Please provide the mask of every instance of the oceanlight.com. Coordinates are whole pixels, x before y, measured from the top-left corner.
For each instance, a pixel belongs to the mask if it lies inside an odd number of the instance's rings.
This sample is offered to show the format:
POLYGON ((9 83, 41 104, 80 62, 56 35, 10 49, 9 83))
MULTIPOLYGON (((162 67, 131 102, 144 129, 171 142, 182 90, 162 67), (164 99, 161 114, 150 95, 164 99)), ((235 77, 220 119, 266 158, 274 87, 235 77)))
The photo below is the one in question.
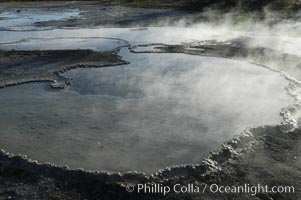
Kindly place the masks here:
POLYGON ((169 186, 161 184, 157 184, 153 183, 154 184, 145 184, 129 185, 125 188, 129 192, 133 192, 149 194, 161 194, 165 195, 169 193, 203 193, 208 192, 212 193, 231 194, 249 194, 253 196, 260 193, 275 193, 294 194, 295 190, 294 186, 271 186, 263 185, 259 184, 255 185, 246 184, 237 186, 226 186, 215 184, 203 184, 202 186, 193 184, 182 185, 180 184, 176 184, 172 186, 169 186))

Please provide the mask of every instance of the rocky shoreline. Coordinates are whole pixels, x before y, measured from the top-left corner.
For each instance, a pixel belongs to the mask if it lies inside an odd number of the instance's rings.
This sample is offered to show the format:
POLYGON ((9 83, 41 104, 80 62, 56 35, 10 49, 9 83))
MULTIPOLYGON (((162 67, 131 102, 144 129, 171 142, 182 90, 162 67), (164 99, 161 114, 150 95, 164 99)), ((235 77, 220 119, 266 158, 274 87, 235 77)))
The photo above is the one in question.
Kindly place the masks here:
POLYGON ((128 62, 121 60, 120 56, 116 55, 115 51, 102 53, 100 52, 95 52, 91 50, 48 50, 46 51, 0 51, 0 62, 1 66, 0 81, 0 88, 20 84, 32 82, 50 82, 51 87, 56 88, 64 88, 72 83, 72 79, 64 77, 62 73, 75 68, 100 67, 106 67, 127 64, 128 62))
MULTIPOLYGON (((138 199, 142 198, 151 199, 169 199, 183 197, 190 199, 198 199, 196 194, 180 194, 171 193, 166 196, 159 194, 139 194, 135 192, 129 194, 126 190, 126 186, 140 183, 149 184, 158 183, 171 186, 175 184, 195 183, 200 186, 204 184, 228 184, 238 185, 243 183, 254 184, 257 182, 269 184, 282 184, 293 185, 296 189, 294 194, 285 195, 286 199, 296 199, 300 198, 300 192, 298 187, 300 183, 301 168, 298 164, 300 161, 300 154, 296 149, 301 141, 300 133, 300 129, 285 134, 280 130, 278 126, 262 126, 260 127, 250 128, 223 145, 219 150, 213 151, 203 160, 202 164, 196 165, 186 165, 169 168, 164 169, 150 176, 135 172, 123 173, 116 174, 94 171, 86 171, 82 169, 72 170, 67 167, 60 167, 53 164, 41 164, 36 161, 32 161, 25 156, 10 154, 2 150, 0 153, 1 177, 11 174, 16 174, 24 178, 22 174, 26 174, 33 177, 39 177, 38 182, 42 179, 52 180, 56 182, 59 186, 57 190, 63 193, 69 193, 70 186, 73 189, 72 194, 82 199, 87 197, 90 199, 98 199, 102 197, 129 199, 138 199), (272 176, 264 177, 257 176, 262 172, 258 171, 254 174, 254 169, 259 168, 272 176), (276 163, 273 168, 269 167, 270 163, 276 163), (240 177, 237 176, 239 171, 243 171, 240 177), (283 179, 283 174, 287 174, 287 178, 283 179)), ((259 194, 253 197, 245 194, 244 199, 256 199, 259 195, 260 199, 271 198, 281 199, 281 194, 259 194)), ((207 199, 224 199, 223 195, 207 193, 201 195, 207 199)), ((229 194, 228 197, 241 198, 238 194, 229 194)))

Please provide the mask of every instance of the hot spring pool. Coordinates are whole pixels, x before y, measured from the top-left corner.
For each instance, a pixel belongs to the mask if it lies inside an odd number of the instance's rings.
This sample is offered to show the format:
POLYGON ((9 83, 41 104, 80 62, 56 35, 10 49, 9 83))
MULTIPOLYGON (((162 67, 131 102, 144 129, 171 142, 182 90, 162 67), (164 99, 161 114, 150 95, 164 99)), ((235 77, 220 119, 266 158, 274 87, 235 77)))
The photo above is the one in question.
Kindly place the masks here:
POLYGON ((132 54, 124 47, 119 53, 132 64, 105 68, 76 69, 66 72, 64 76, 73 77, 74 81, 70 88, 63 90, 53 90, 45 83, 34 83, 5 88, 0 90, 0 126, 1 134, 0 147, 12 153, 22 153, 41 162, 51 162, 61 165, 68 165, 73 168, 80 168, 110 171, 130 171, 135 170, 148 173, 152 173, 164 167, 180 164, 193 163, 199 163, 208 153, 249 126, 280 123, 281 119, 279 113, 282 107, 286 107, 292 102, 292 98, 288 96, 284 88, 289 82, 278 73, 259 66, 236 60, 178 54, 132 54))

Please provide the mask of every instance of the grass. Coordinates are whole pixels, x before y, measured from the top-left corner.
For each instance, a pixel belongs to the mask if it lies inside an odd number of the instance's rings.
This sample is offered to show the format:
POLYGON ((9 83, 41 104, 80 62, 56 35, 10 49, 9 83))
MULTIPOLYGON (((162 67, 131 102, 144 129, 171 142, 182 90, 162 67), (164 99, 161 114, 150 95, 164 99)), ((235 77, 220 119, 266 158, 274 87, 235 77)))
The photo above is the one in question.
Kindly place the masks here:
MULTIPOLYGON (((126 6, 143 8, 166 9, 185 9, 185 4, 182 2, 178 1, 166 0, 168 1, 152 0, 131 0, 133 1, 125 0, 111 0, 113 1, 105 0, 85 1, 70 1, 66 0, 68 1, 56 1, 60 3, 63 2, 68 3, 72 3, 84 5, 105 5, 109 6, 118 5, 126 6)), ((0 2, 0 6, 36 6, 40 4, 41 3, 47 3, 47 1, 47 0, 41 1, 25 1, 19 0, 21 1, 14 1, 0 2)), ((53 1, 48 1, 49 2, 55 2, 55 0, 53 1)))
POLYGON ((10 1, 8 2, 0 2, 0 6, 33 6, 38 5, 39 2, 27 1, 10 1))
POLYGON ((251 18, 249 16, 245 15, 239 15, 241 16, 237 16, 234 20, 233 23, 234 29, 239 30, 246 30, 250 29, 252 22, 251 18))
POLYGON ((27 7, 25 6, 31 7, 38 6, 42 4, 52 3, 55 2, 59 3, 74 4, 72 3, 83 5, 94 5, 101 4, 101 1, 8 1, 4 2, 0 2, 0 6, 10 6, 14 7, 22 6, 27 7))
MULTIPOLYGON (((188 1, 180 0, 113 0, 77 1, 71 1, 65 0, 57 2, 90 5, 108 5, 106 6, 115 5, 129 6, 132 7, 162 9, 176 9, 191 10, 200 11, 204 8, 214 6, 213 8, 222 9, 237 8, 237 5, 244 10, 262 10, 265 6, 270 5, 274 8, 280 10, 284 9, 288 9, 298 8, 294 11, 296 14, 301 6, 301 1, 297 0, 186 0, 188 1)), ((47 0, 42 1, 28 0, 21 0, 17 1, 0 2, 0 6, 36 6, 44 2, 46 4, 47 0)), ((56 0, 51 0, 47 2, 53 2, 56 0)))
MULTIPOLYGON (((162 9, 178 9, 185 8, 185 4, 183 2, 177 1, 169 1, 151 0, 134 0, 130 1, 126 0, 117 0, 113 1, 110 1, 109 4, 114 5, 121 5, 133 7, 145 8, 162 9)), ((102 0, 101 2, 103 2, 102 0)))

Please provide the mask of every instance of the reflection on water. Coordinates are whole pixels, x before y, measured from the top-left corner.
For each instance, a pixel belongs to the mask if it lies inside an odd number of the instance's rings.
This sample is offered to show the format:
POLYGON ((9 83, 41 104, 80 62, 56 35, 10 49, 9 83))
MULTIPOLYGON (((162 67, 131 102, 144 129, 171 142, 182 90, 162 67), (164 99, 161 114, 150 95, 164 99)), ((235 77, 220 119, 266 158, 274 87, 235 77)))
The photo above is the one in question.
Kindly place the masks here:
POLYGON ((248 126, 263 124, 278 123, 281 119, 279 115, 280 108, 285 107, 292 101, 283 88, 289 83, 277 73, 258 66, 235 60, 203 57, 180 54, 131 54, 125 48, 121 52, 125 59, 131 61, 130 65, 121 66, 98 69, 78 69, 67 72, 66 76, 74 77, 74 83, 68 90, 46 90, 44 84, 29 84, 6 88, 0 91, 0 99, 1 109, 0 113, 1 147, 15 153, 23 153, 44 162, 49 161, 59 164, 98 170, 119 171, 137 170, 150 173, 167 166, 186 163, 198 163, 210 151, 248 126))
POLYGON ((138 31, 132 31, 132 29, 126 28, 107 28, 83 29, 85 28, 77 29, 54 29, 45 31, 27 31, 23 32, 13 31, 15 32, 7 31, 0 31, 1 36, 0 39, 0 43, 14 42, 25 39, 32 38, 48 38, 71 37, 79 37, 83 38, 96 37, 104 37, 119 38, 128 41, 133 45, 142 44, 158 43, 171 44, 178 44, 185 42, 208 40, 226 41, 239 38, 248 39, 252 41, 249 45, 253 47, 260 47, 269 48, 281 51, 281 52, 290 54, 301 55, 301 47, 300 49, 301 41, 300 32, 298 29, 294 29, 274 30, 256 29, 250 32, 242 32, 234 31, 230 28, 226 26, 218 26, 205 24, 201 24, 194 27, 149 27, 146 29, 142 29, 138 31))

